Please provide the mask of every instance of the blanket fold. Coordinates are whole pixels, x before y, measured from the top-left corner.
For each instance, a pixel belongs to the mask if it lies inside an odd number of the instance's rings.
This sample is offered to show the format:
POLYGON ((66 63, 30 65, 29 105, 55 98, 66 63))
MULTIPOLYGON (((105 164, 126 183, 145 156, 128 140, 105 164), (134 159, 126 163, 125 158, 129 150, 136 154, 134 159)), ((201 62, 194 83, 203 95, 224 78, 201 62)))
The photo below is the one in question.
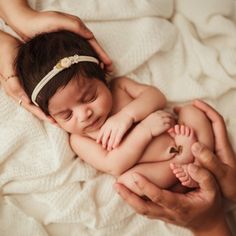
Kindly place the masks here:
MULTIPOLYGON (((56 10, 76 15, 83 19, 112 59, 115 67, 114 76, 128 75, 135 80, 156 86, 164 92, 169 102, 168 106, 185 103, 197 98, 203 98, 212 105, 224 116, 232 143, 236 146, 236 114, 233 108, 236 102, 236 42, 235 13, 236 5, 234 0, 175 0, 144 0, 140 1, 92 0, 49 0, 45 1, 31 0, 30 5, 39 10, 56 10)), ((134 213, 132 209, 124 203, 112 187, 115 182, 115 178, 97 171, 79 159, 70 148, 68 141, 68 134, 56 127, 40 121, 31 114, 17 104, 0 89, 0 186, 2 198, 0 200, 0 223, 1 235, 37 235, 41 236, 50 235, 99 235, 103 236, 134 235, 192 235, 188 230, 164 223, 158 220, 152 221, 134 213)), ((13 34, 11 29, 1 20, 0 25, 1 29, 13 34)))

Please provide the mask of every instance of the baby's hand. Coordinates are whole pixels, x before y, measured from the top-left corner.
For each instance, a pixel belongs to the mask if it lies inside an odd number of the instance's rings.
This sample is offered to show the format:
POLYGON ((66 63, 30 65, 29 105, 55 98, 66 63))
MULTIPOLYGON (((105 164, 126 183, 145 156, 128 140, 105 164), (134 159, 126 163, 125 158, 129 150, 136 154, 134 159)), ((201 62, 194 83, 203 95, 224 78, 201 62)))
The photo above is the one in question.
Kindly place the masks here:
POLYGON ((175 121, 171 113, 170 113, 160 110, 157 111, 152 113, 144 119, 141 123, 143 125, 148 129, 153 137, 157 136, 161 134, 166 131, 175 124, 175 121))
POLYGON ((118 112, 118 113, 108 118, 100 130, 97 139, 97 143, 101 143, 103 147, 109 151, 113 150, 112 149, 117 147, 121 141, 123 137, 127 131, 132 125, 134 121, 134 119, 130 116, 124 113, 120 112, 118 112))

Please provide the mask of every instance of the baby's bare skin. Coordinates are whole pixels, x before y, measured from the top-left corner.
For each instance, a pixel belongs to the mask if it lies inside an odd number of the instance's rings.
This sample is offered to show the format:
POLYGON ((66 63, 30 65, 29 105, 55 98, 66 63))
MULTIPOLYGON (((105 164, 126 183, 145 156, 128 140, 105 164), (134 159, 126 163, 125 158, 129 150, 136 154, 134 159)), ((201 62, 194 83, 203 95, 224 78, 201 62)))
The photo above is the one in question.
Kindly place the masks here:
POLYGON ((207 142, 204 143, 211 148, 214 140, 210 124, 208 120, 200 111, 193 107, 187 106, 179 112, 181 119, 179 122, 183 125, 176 125, 173 129, 154 138, 145 151, 139 163, 119 177, 118 181, 125 185, 130 189, 137 194, 141 194, 135 185, 132 177, 132 173, 136 172, 141 174, 148 178, 150 181, 163 188, 170 188, 179 179, 182 184, 188 187, 196 187, 196 183, 189 176, 185 168, 185 164, 193 162, 194 159, 191 153, 191 146, 196 140, 200 139, 207 142), (175 147, 177 151, 176 153, 170 153, 170 148, 175 147), (186 110, 189 113, 188 118, 181 113, 186 113, 186 110), (194 122, 196 118, 198 122, 194 122), (193 132, 195 128, 196 132, 193 132), (204 136, 204 140, 201 137, 204 136), (187 124, 187 126, 182 124, 187 124))

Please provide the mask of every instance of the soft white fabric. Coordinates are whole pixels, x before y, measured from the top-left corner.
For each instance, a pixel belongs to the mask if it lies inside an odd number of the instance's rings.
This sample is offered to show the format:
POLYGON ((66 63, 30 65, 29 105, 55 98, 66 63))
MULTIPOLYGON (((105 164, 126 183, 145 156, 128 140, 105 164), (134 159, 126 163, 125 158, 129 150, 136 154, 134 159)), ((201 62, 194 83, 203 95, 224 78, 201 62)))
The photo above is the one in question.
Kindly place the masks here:
MULTIPOLYGON (((31 6, 40 10, 55 10, 67 12, 78 16, 84 20, 94 33, 96 37, 113 60, 115 67, 115 75, 122 75, 129 74, 133 79, 159 87, 167 96, 170 108, 173 104, 188 102, 195 98, 203 98, 215 107, 225 118, 232 143, 236 148, 236 112, 235 108, 236 100, 236 42, 235 13, 236 5, 234 0, 138 0, 95 0, 50 0, 42 1, 30 0, 31 6)), ((68 144, 68 135, 63 131, 49 124, 41 122, 14 102, 0 90, 0 187, 2 194, 0 205, 0 228, 2 236, 17 235, 33 235, 37 236, 52 235, 58 236, 65 235, 118 235, 192 235, 187 230, 158 221, 149 220, 134 213, 132 209, 127 206, 113 190, 112 186, 115 181, 113 177, 98 172, 75 157, 68 144)), ((5 30, 10 31, 2 21, 0 27, 5 30)))

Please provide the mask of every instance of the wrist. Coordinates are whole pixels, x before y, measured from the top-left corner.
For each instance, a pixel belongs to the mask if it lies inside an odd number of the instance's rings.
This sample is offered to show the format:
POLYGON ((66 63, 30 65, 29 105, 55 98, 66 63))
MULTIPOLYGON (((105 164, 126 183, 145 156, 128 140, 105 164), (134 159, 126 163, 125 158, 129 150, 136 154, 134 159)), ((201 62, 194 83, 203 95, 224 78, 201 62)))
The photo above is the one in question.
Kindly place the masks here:
POLYGON ((148 139, 152 140, 153 136, 150 128, 146 125, 144 121, 142 121, 136 126, 139 126, 141 130, 142 134, 144 134, 148 139))
POLYGON ((22 30, 24 29, 29 22, 32 17, 38 12, 34 10, 29 6, 27 1, 23 0, 13 0, 9 1, 6 5, 6 1, 0 0, 0 16, 5 22, 7 24, 17 33, 23 38, 27 38, 27 35, 24 34, 22 30))
POLYGON ((219 236, 225 235, 223 236, 230 236, 232 235, 228 225, 224 216, 224 214, 221 215, 216 218, 218 219, 212 218, 210 222, 204 222, 204 224, 199 225, 199 226, 192 229, 191 229, 194 235, 197 236, 206 236, 210 235, 219 236))
POLYGON ((133 116, 127 108, 128 107, 124 107, 120 112, 126 117, 127 117, 131 120, 129 121, 132 122, 133 125, 136 121, 135 117, 133 116))

